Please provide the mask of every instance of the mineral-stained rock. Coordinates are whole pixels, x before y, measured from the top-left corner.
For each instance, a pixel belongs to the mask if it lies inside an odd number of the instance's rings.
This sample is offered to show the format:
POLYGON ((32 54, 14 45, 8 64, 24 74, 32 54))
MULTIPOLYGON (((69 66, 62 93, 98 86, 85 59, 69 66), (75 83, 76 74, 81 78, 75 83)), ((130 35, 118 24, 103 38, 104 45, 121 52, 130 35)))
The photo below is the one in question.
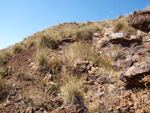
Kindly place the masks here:
POLYGON ((131 27, 133 27, 140 30, 149 32, 150 30, 150 10, 146 10, 142 11, 134 11, 134 12, 131 16, 130 14, 129 20, 129 24, 133 26, 131 27))
POLYGON ((129 85, 137 86, 141 86, 148 85, 150 83, 148 77, 149 79, 150 70, 150 66, 145 62, 137 62, 137 63, 128 69, 122 74, 121 75, 120 79, 129 85))

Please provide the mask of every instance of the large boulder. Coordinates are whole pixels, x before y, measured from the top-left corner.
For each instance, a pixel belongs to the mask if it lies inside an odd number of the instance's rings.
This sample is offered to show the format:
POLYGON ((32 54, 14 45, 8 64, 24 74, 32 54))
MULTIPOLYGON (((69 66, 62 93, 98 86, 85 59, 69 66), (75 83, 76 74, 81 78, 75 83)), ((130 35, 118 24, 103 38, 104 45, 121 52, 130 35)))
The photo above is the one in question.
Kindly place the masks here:
POLYGON ((150 66, 145 62, 138 62, 134 64, 134 65, 129 68, 122 74, 121 75, 120 79, 128 85, 139 86, 149 86, 150 84, 150 80, 149 82, 150 78, 150 66))
POLYGON ((134 13, 129 16, 129 21, 128 21, 131 26, 137 29, 148 32, 150 31, 150 10, 145 10, 143 11, 134 11, 134 13))

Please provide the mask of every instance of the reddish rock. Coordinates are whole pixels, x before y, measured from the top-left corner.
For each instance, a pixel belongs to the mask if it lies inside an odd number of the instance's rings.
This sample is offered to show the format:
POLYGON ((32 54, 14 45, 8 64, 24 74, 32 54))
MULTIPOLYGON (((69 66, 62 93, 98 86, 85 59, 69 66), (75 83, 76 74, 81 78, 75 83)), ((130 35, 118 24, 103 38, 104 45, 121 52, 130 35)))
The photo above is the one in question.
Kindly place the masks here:
POLYGON ((146 10, 142 11, 134 11, 134 12, 131 16, 130 14, 129 20, 129 24, 135 28, 140 30, 149 32, 150 30, 150 10, 146 10))

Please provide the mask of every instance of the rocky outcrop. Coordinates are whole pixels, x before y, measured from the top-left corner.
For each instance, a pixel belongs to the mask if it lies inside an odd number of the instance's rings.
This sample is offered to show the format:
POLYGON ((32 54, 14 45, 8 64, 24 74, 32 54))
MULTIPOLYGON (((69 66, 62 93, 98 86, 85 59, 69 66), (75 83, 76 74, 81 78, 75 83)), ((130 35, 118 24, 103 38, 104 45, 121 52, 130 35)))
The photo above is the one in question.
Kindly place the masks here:
POLYGON ((143 86, 147 85, 146 86, 150 84, 149 78, 150 78, 149 76, 150 72, 150 67, 146 62, 142 62, 140 63, 138 62, 136 63, 128 69, 122 74, 120 79, 129 85, 138 86, 143 86))
POLYGON ((134 11, 134 12, 131 16, 130 14, 129 20, 129 24, 135 28, 140 30, 149 32, 150 30, 150 10, 146 10, 142 11, 134 11))
POLYGON ((123 45, 135 43, 140 43, 142 40, 140 36, 132 35, 126 35, 126 37, 124 33, 114 33, 110 35, 109 38, 109 42, 110 42, 114 44, 122 44, 123 45))

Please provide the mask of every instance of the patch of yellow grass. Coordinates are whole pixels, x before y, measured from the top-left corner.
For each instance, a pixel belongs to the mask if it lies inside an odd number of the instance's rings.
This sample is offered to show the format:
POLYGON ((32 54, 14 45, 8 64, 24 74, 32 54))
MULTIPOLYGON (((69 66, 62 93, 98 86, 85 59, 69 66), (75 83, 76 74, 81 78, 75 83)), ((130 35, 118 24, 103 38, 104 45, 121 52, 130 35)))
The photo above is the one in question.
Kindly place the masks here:
POLYGON ((129 25, 126 17, 124 17, 120 16, 118 19, 113 22, 113 28, 115 32, 121 32, 125 31, 134 32, 135 31, 134 28, 133 28, 130 26, 129 25))
POLYGON ((83 100, 83 87, 81 79, 77 78, 76 76, 70 75, 64 75, 63 82, 63 84, 61 88, 61 95, 63 96, 64 100, 64 102, 65 104, 70 103, 75 103, 76 101, 78 102, 82 102, 83 100))

